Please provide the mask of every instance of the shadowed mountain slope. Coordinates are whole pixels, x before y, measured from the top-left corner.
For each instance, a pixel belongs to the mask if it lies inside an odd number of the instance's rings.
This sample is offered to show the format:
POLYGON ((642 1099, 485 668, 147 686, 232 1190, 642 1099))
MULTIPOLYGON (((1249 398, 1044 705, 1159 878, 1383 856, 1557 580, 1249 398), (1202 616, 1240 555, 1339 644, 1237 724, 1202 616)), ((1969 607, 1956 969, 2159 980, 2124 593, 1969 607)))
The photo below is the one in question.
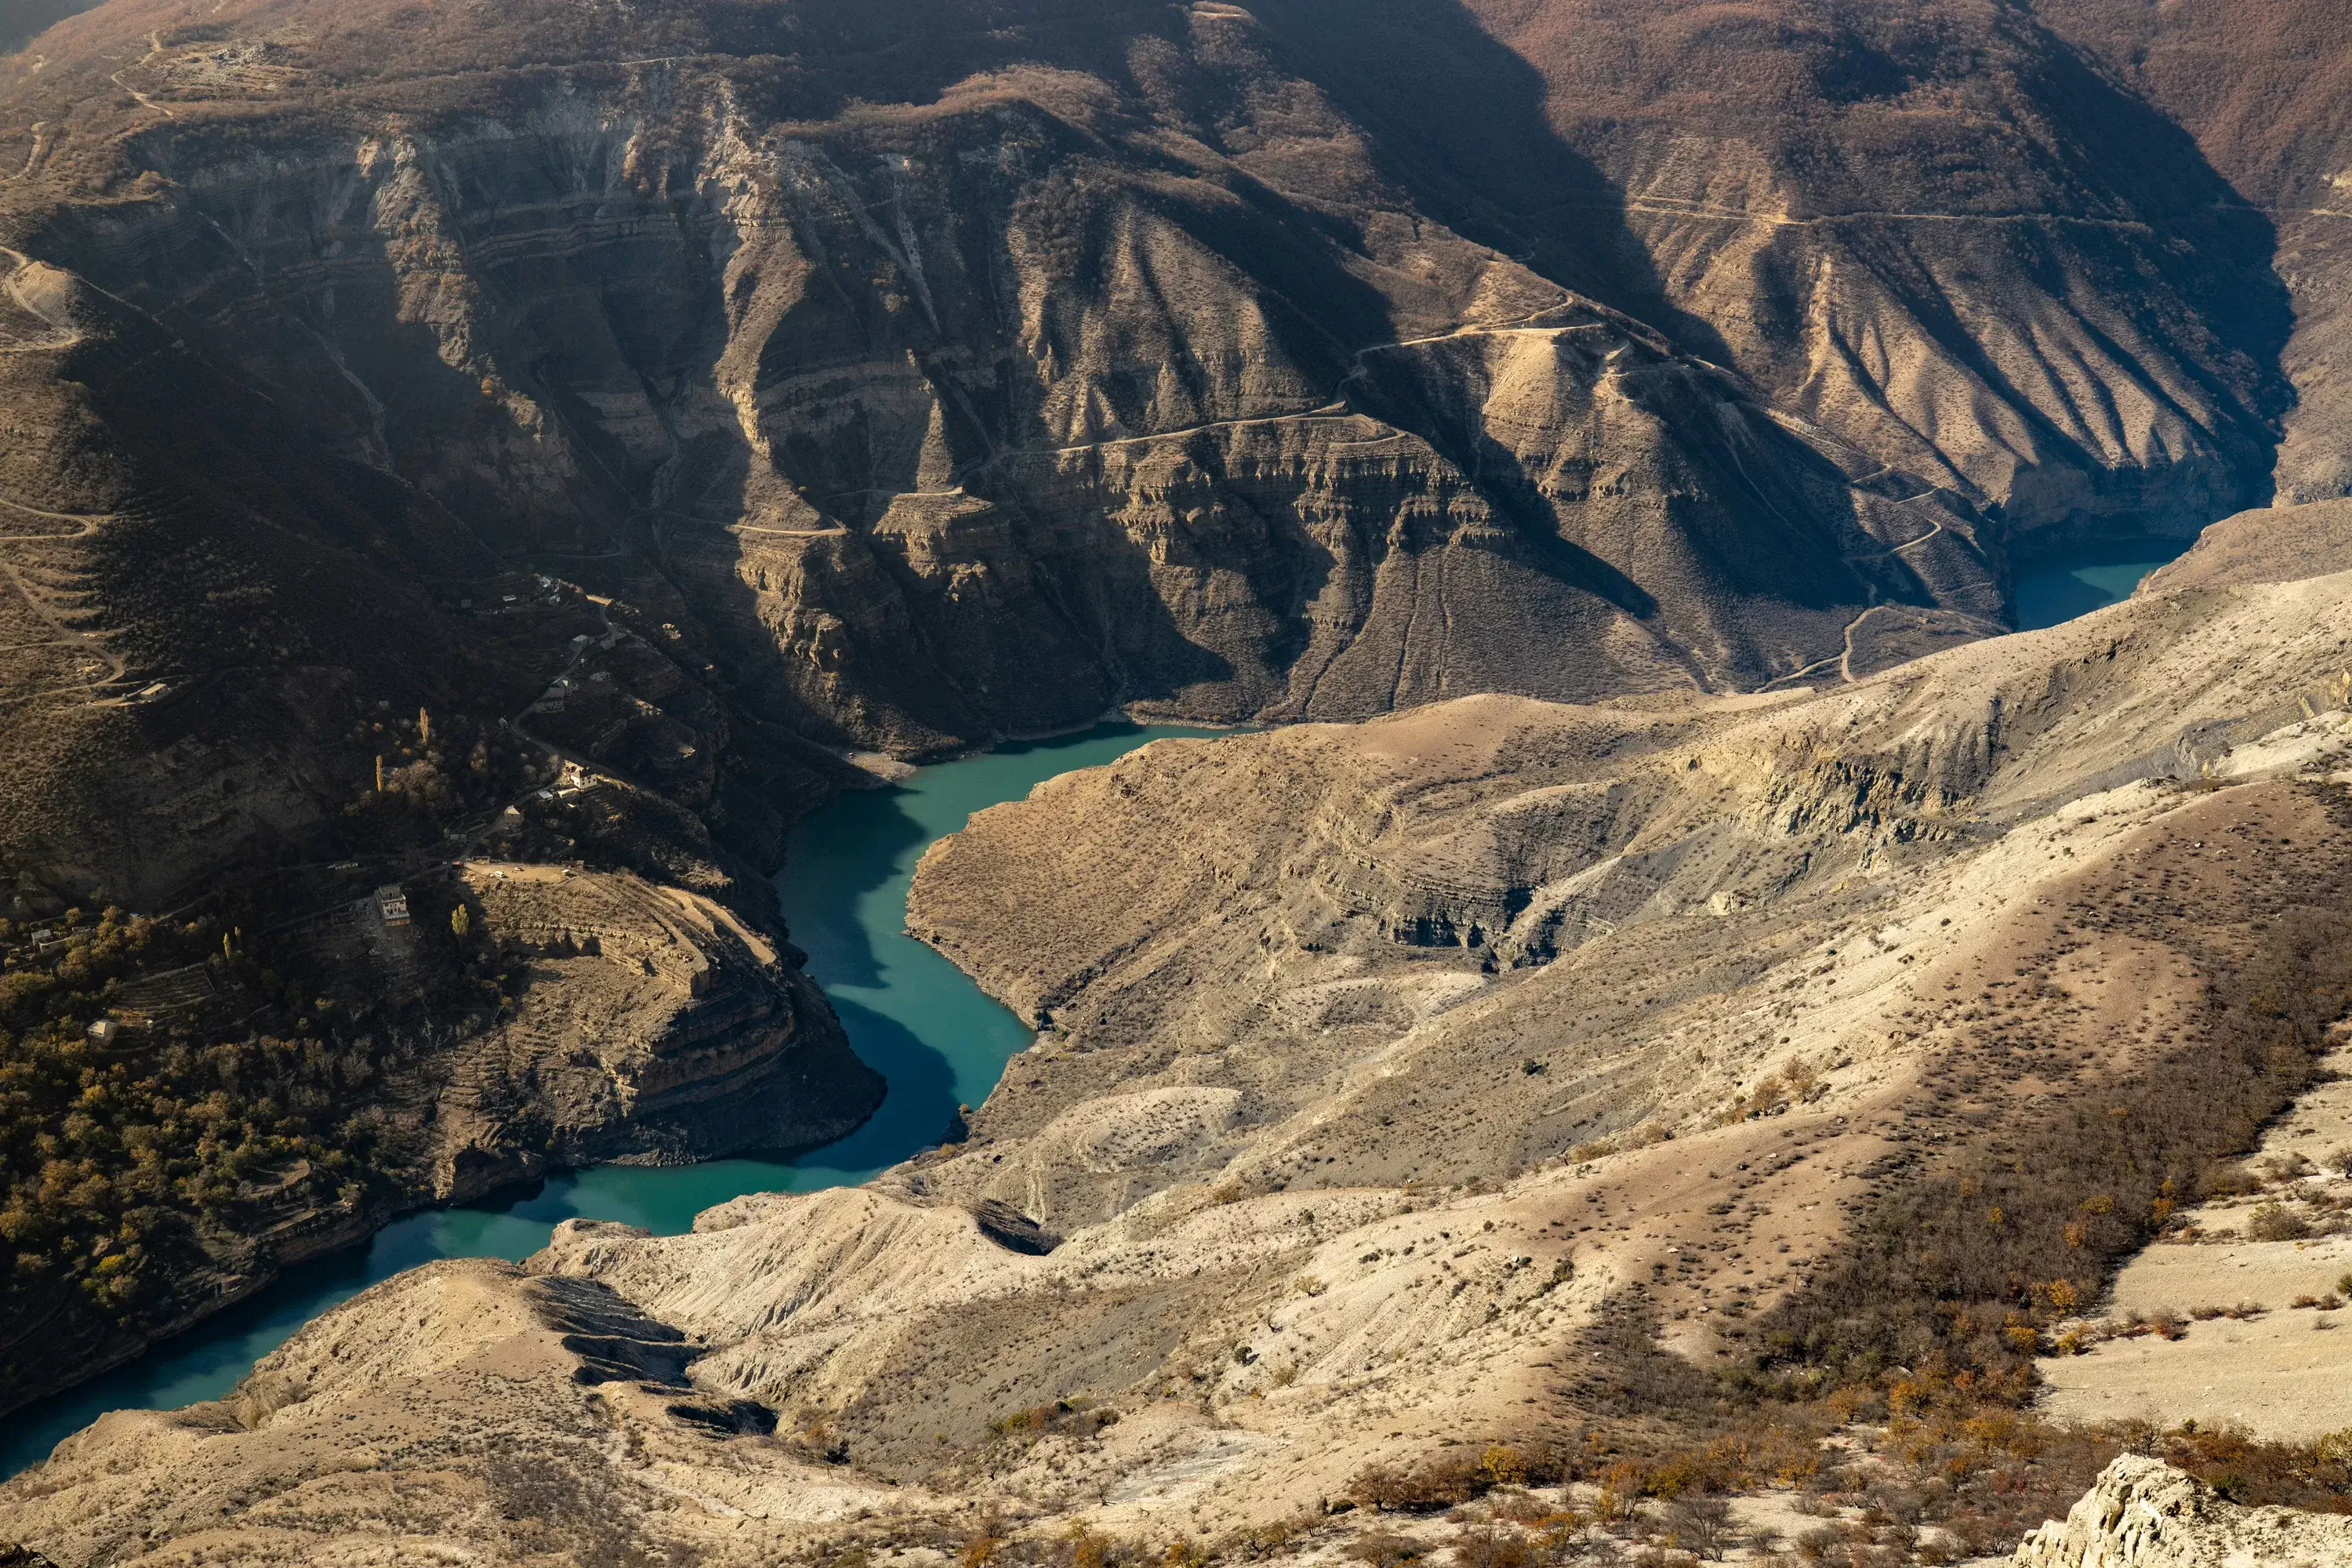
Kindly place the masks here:
POLYGON ((1924 649, 1998 615, 2003 545, 2107 524, 2188 527, 2261 496, 2283 324, 2263 245, 2179 134, 2012 7, 1953 5, 1864 25, 1837 6, 1790 4, 1745 21, 1642 6, 1458 7, 1447 0, 1165 8, 1002 4, 433 7, 117 1, 45 35, 39 71, 16 64, 0 149, 25 253, 82 277, 269 401, 320 455, 396 476, 506 558, 650 560, 755 710, 818 740, 919 752, 1078 721, 1122 700, 1214 718, 1356 716, 1479 689, 1574 699, 1672 686, 1728 689, 1924 649))
POLYGON ((1657 5, 1643 0, 1477 0, 1465 7, 1346 7, 1397 26, 1333 26, 1340 9, 1303 0, 1261 8, 1332 39, 1376 122, 1437 144, 1415 166, 1434 209, 1468 231, 1647 313, 1698 352, 1735 363, 1777 399, 1893 465, 2002 503, 2015 536, 2078 531, 2126 511, 2158 528, 2191 529, 2232 498, 2262 499, 2270 426, 2287 401, 2275 360, 2288 329, 2284 290, 2266 272, 2272 237, 2177 126, 2016 5, 1953 0, 1900 6, 1790 0, 1728 6, 1657 5))
POLYGON ((2111 65, 2121 79, 2189 132, 2242 202, 2276 227, 2278 272, 2290 287, 2295 329, 2280 362, 2299 394, 2278 456, 2277 488, 2283 500, 2310 500, 2352 493, 2351 391, 2338 368, 2352 349, 2352 216, 2344 193, 2352 169, 2352 41, 2347 40, 2341 9, 2322 0, 2282 0, 2252 7, 2206 0, 2156 5, 2134 0, 2038 0, 2037 11, 2053 26, 2111 65))

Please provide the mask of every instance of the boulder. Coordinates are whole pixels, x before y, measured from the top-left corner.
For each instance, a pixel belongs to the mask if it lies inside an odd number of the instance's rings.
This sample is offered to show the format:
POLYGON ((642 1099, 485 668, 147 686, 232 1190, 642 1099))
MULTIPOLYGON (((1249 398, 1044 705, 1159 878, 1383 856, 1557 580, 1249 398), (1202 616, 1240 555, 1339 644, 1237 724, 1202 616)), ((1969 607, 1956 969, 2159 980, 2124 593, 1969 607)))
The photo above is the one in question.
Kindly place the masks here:
POLYGON ((2228 1501, 2193 1477, 2153 1458, 2126 1454, 2116 1459, 2063 1521, 2051 1521, 2021 1543, 2012 1560, 2016 1568, 2318 1568, 2352 1566, 2352 1518, 2304 1512, 2281 1507, 2242 1507, 2228 1501))

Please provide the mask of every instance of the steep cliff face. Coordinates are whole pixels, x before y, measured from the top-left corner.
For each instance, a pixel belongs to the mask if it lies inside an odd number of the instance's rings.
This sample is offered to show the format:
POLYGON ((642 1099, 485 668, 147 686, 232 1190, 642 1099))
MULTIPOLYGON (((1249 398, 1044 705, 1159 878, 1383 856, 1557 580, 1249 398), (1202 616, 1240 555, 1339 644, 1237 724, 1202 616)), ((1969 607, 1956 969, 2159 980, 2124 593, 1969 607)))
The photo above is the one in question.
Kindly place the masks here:
POLYGON ((1041 1, 987 15, 948 5, 902 17, 919 46, 877 52, 876 21, 825 5, 689 8, 557 30, 550 14, 408 22, 363 7, 320 34, 291 10, 129 5, 57 28, 42 72, 19 71, 21 176, 27 252, 96 282, 256 389, 320 453, 397 475, 499 552, 651 555, 762 710, 826 742, 919 752, 1076 722, 1121 700, 1204 717, 1351 717, 1483 689, 1570 699, 1676 686, 1748 688, 1811 669, 1869 668, 1979 629, 1999 614, 2001 546, 2108 525, 2191 527, 2257 492, 2282 389, 2263 247, 2211 213, 2226 189, 2192 160, 2161 179, 2123 150, 2162 126, 2018 13, 1956 5, 1865 27, 1792 0, 1772 26, 1683 29, 1610 5, 1475 14, 1405 0, 1338 12, 1311 3, 1076 13, 1041 1), (109 41, 145 35, 127 67, 109 41))
MULTIPOLYGON (((2263 231, 2177 129, 2016 6, 1952 3, 1864 19, 1813 0, 1698 21, 1624 5, 1112 7, 931 3, 882 15, 824 0, 652 8, 337 6, 330 26, 298 5, 130 0, 62 24, 0 72, 0 196, 17 250, 1 321, 20 427, 0 499, 56 536, 5 542, 27 616, 73 621, 0 653, 42 697, 2 727, 27 858, 91 884, 174 839, 117 780, 173 738, 114 705, 161 679, 252 731, 233 852, 315 826, 316 743, 289 735, 331 684, 436 696, 529 675, 435 612, 518 558, 655 601, 743 713, 821 742, 923 753, 1085 721, 1114 703, 1217 720, 1350 718, 1488 689, 1557 700, 1856 676, 1989 629, 2000 614, 2004 552, 2107 528, 2187 529, 2263 494, 2286 321, 2263 231), (112 788, 131 811, 76 810, 112 788)), ((823 790, 806 762, 765 773, 798 796, 823 790)), ((229 847, 167 850, 184 877, 229 847)))
POLYGON ((1751 686, 1841 655, 1845 626, 1880 602, 1963 635, 2000 613, 1975 509, 1765 413, 1733 377, 1676 356, 1655 334, 1412 214, 1369 165, 1318 172, 1372 187, 1349 205, 1268 188, 1205 145, 1117 123, 1139 107, 1061 78, 972 83, 923 114, 800 133, 758 123, 711 86, 650 74, 618 88, 563 83, 499 126, 459 124, 231 158, 199 142, 161 160, 173 184, 155 201, 68 212, 34 241, 285 399, 321 447, 400 474, 499 549, 560 556, 650 548, 770 713, 827 741, 919 751, 1068 724, 1132 699, 1201 716, 1355 716, 1490 687, 1565 698, 1670 686, 1751 686))

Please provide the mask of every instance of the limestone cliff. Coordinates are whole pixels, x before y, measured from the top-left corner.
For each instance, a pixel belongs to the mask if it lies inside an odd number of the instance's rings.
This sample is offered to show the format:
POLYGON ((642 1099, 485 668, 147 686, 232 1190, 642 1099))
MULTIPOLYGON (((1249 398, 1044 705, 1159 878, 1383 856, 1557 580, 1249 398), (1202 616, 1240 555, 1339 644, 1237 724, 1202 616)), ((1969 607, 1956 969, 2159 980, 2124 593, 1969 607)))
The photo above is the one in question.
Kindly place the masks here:
POLYGON ((2294 325, 2278 360, 2298 394, 2285 417, 2275 468, 2275 490, 2283 501, 2308 501, 2352 495, 2352 462, 2346 450, 2347 383, 2336 371, 2352 339, 2352 315, 2342 193, 2352 142, 2339 108, 2352 65, 2339 11, 2329 0, 2284 0, 2252 11, 2218 0, 2151 7, 2117 0, 2048 0, 2035 8, 2046 23, 2113 71, 2119 81, 2193 136, 2203 158, 2230 183, 2242 221, 2270 230, 2277 275, 2290 291, 2294 325))
MULTIPOLYGON (((2061 6, 1955 4, 1855 6, 1814 0, 1764 0, 1725 13, 1606 0, 1470 0, 1456 21, 1438 7, 1374 6, 1283 0, 1257 9, 1294 48, 1336 56, 1318 79, 1392 138, 1402 122, 1432 126, 1423 158, 1401 159, 1433 209, 1500 247, 1600 290, 1764 388, 1772 405, 1829 430, 1885 464, 1998 505, 2006 537, 2030 549, 2107 528, 2184 533, 2231 506, 2264 500, 2273 424, 2288 405, 2277 358, 2291 329, 2286 293, 2302 271, 2271 272, 2272 226, 2245 203, 2240 166, 2206 156, 2135 88, 2127 49, 2110 65, 2052 33, 2044 16, 2093 11, 2128 33, 2152 13, 2133 0, 2069 0, 2061 6)), ((2220 5, 2208 47, 2243 65, 2220 5)))
POLYGON ((1340 213, 1345 246, 1206 145, 1124 125, 1121 107, 1053 79, 969 83, 915 124, 772 127, 713 86, 653 72, 619 86, 554 82, 499 121, 309 139, 242 158, 202 139, 173 154, 155 202, 62 210, 27 246, 87 276, 254 381, 299 395, 307 430, 331 451, 397 472, 501 549, 560 555, 648 546, 762 710, 823 740, 919 752, 1070 724, 1131 700, 1200 716, 1351 717, 1486 688, 1570 699, 1670 686, 1751 686, 1840 654, 1846 625, 1883 602, 1927 626, 1981 630, 2000 614, 2000 584, 1973 502, 1892 472, 1831 435, 1768 414, 1736 378, 1674 353, 1654 331, 1394 205, 1369 166, 1320 175, 1371 187, 1340 213))
POLYGON ((2234 1506, 2195 1479, 2154 1459, 2127 1456, 2116 1459, 2063 1521, 2051 1521, 2019 1546, 2013 1559, 2016 1568, 2229 1568, 2241 1563, 2307 1563, 2313 1568, 2336 1568, 2352 1562, 2352 1522, 2340 1516, 2234 1506))
MULTIPOLYGON (((262 7, 182 17, 173 0, 150 0, 59 26, 16 79, 18 247, 166 331, 194 363, 267 396, 306 464, 356 464, 403 481, 499 551, 576 559, 626 550, 654 561, 749 701, 812 737, 915 752, 1079 722, 1122 700, 1207 717, 1347 718, 1486 689, 1568 700, 1658 688, 1747 689, 1806 669, 1866 670, 1998 620, 2005 548, 2115 523, 2188 528, 2258 495, 2283 384, 2266 364, 2283 331, 2261 246, 2212 216, 2223 189, 2209 170, 2151 181, 2123 151, 2150 116, 2025 20, 1954 6, 1853 36, 1808 0, 1786 0, 1780 31, 1676 37, 1601 6, 1551 7, 1537 20, 1402 0, 1346 7, 917 7, 901 19, 917 47, 877 52, 878 20, 833 4, 604 16, 566 33, 535 11, 503 30, 346 7, 331 37, 262 7), (1746 100, 1720 75, 1748 47, 1789 80, 1746 100), (1953 174, 1948 146, 1986 137, 1990 174, 1953 174), (1566 47, 1585 28, 1622 50, 1566 47)), ((85 416, 131 445, 177 444, 173 413, 101 394, 85 416)))

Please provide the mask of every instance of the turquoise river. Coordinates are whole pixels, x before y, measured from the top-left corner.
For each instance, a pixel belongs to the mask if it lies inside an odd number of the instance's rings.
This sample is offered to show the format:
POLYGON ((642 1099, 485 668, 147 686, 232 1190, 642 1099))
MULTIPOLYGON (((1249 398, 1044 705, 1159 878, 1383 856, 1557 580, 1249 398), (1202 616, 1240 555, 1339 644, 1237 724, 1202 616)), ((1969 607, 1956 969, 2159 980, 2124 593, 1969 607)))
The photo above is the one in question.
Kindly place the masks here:
POLYGON ((2032 631, 2052 626, 2127 598, 2144 577, 2184 552, 2193 540, 2138 537, 2024 562, 2014 583, 2013 605, 2018 630, 2032 631))
MULTIPOLYGON (((791 1161, 733 1159, 677 1168, 603 1167, 562 1175, 475 1205, 422 1212, 387 1226, 368 1246, 293 1269, 266 1290, 131 1363, 0 1422, 0 1479, 37 1463, 58 1440, 112 1408, 175 1406, 224 1394, 265 1354, 312 1317, 390 1275, 436 1258, 483 1255, 519 1260, 542 1247, 556 1223, 573 1216, 622 1220, 664 1235, 686 1232, 699 1211, 750 1191, 804 1191, 862 1181, 940 1139, 956 1105, 981 1103, 1030 1034, 943 957, 904 933, 905 900, 914 867, 926 847, 990 805, 1023 796, 1037 783, 1066 771, 1103 763, 1154 738, 1215 731, 1111 723, 1077 736, 1008 746, 985 755, 921 770, 901 786, 845 795, 809 817, 795 835, 779 891, 792 931, 861 1057, 888 1079, 889 1095, 874 1118, 848 1138, 791 1161)), ((2042 629, 2118 601, 2189 542, 2149 539, 2115 543, 2028 563, 2016 580, 2014 604, 2020 630, 2042 629)))
POLYGON ((790 928, 861 1058, 887 1078, 888 1094, 875 1117, 845 1139, 792 1160, 730 1159, 678 1168, 600 1167, 562 1175, 472 1205, 417 1212, 385 1227, 365 1246, 291 1269, 262 1292, 133 1362, 55 1398, 0 1417, 0 1479, 38 1462, 58 1440, 113 1408, 171 1408, 226 1394, 253 1364, 311 1318, 391 1275, 440 1258, 489 1256, 519 1260, 543 1247, 556 1223, 577 1216, 624 1221, 664 1235, 686 1232, 699 1211, 751 1191, 805 1191, 861 1182, 940 1139, 957 1106, 983 1101, 1010 1058, 1029 1044, 1030 1032, 944 958, 904 931, 905 903, 914 868, 926 847, 990 805, 1024 796, 1034 784, 1066 771, 1104 763, 1155 738, 1216 731, 1113 723, 1072 737, 1008 745, 985 755, 923 769, 899 786, 847 794, 808 817, 794 835, 778 889, 790 928))

